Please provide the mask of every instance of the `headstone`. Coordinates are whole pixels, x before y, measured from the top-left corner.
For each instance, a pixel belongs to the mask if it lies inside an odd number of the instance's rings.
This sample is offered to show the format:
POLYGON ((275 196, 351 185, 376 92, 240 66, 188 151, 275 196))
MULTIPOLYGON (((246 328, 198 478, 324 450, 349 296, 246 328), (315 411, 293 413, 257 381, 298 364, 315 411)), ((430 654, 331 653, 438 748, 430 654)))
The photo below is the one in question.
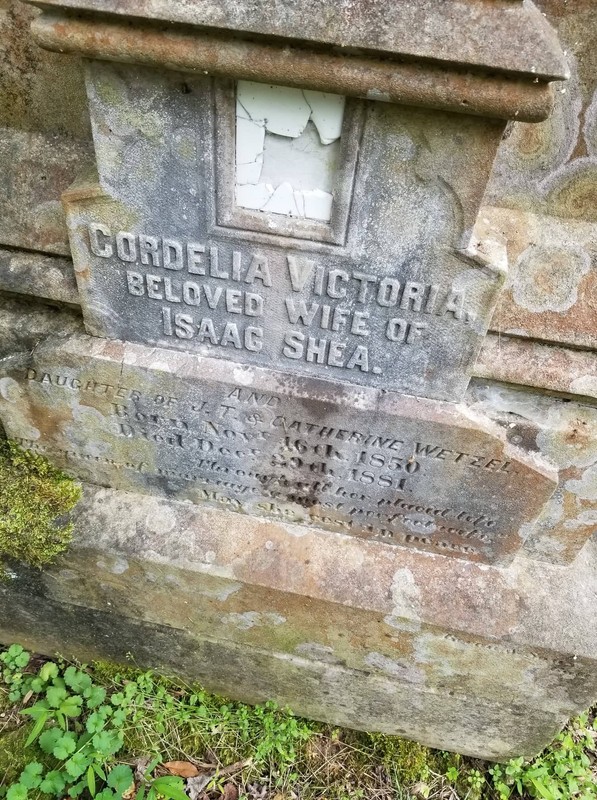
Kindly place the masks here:
MULTIPOLYGON (((516 426, 507 415, 526 399, 505 401, 491 420, 480 397, 474 412, 462 399, 508 269, 502 240, 475 225, 493 160, 509 120, 540 121, 550 113, 553 82, 568 74, 556 37, 532 2, 412 0, 331 5, 324 15, 314 0, 279 0, 274 16, 265 4, 102 0, 47 0, 32 29, 42 46, 87 57, 87 90, 97 163, 63 195, 85 331, 50 337, 1 363, 0 416, 8 435, 91 485, 76 518, 84 532, 72 548, 70 567, 36 578, 22 572, 8 592, 11 619, 33 618, 35 639, 66 635, 113 643, 116 656, 130 637, 136 651, 250 701, 273 697, 319 719, 413 736, 429 744, 497 758, 536 751, 592 691, 590 655, 563 660, 565 632, 551 630, 542 606, 576 596, 583 577, 559 581, 552 567, 528 567, 516 556, 539 515, 552 519, 557 473, 539 449, 538 405, 529 424, 516 426), (44 598, 47 618, 30 613, 32 592, 44 598)), ((569 472, 566 483, 582 483, 577 472, 569 472)))
MULTIPOLYGON (((495 98, 496 78, 488 81, 489 108, 483 113, 473 86, 446 71, 446 86, 418 99, 433 109, 402 105, 411 95, 395 91, 398 78, 420 93, 433 75, 381 62, 339 59, 336 83, 318 73, 317 52, 296 52, 297 64, 311 60, 312 71, 286 85, 266 81, 275 64, 284 76, 283 51, 271 43, 268 62, 248 80, 234 57, 235 40, 224 37, 215 78, 198 68, 205 55, 195 49, 191 74, 135 65, 89 61, 87 83, 98 173, 82 177, 64 196, 79 294, 90 340, 48 345, 32 355, 25 369, 4 378, 3 414, 9 435, 47 454, 78 476, 105 485, 166 495, 472 560, 501 563, 511 560, 556 485, 555 471, 538 457, 506 443, 505 433, 459 406, 506 273, 503 243, 473 237, 473 226, 507 117, 548 114, 547 81, 564 71, 549 29, 539 24, 532 64, 522 67, 508 104, 495 98), (354 83, 354 63, 362 70, 361 82, 354 83), (552 72, 536 78, 539 62, 552 72), (472 103, 477 116, 458 114, 472 103)), ((34 24, 43 43, 86 52, 85 19, 66 14, 63 20, 44 15, 34 24)), ((129 43, 120 22, 102 20, 111 58, 120 59, 129 43)), ((170 66, 204 33, 173 32, 170 66)), ((377 47, 374 33, 363 18, 361 34, 377 47)), ((151 30, 142 61, 152 59, 151 30)), ((427 10, 437 23, 443 15, 427 10)))
POLYGON ((505 275, 505 261, 499 248, 470 243, 472 228, 504 122, 344 98, 338 95, 248 82, 220 81, 97 62, 89 67, 90 108, 98 158, 99 181, 86 198, 82 186, 66 196, 72 248, 85 322, 89 333, 311 376, 450 400, 462 398, 505 275))
POLYGON ((281 373, 117 342, 72 338, 64 344, 52 339, 35 351, 27 366, 0 380, 0 413, 6 419, 9 436, 28 448, 47 454, 53 461, 84 480, 115 487, 215 505, 227 509, 479 561, 501 563, 509 561, 522 544, 522 533, 555 489, 558 473, 509 443, 491 423, 459 406, 387 392, 382 396, 369 389, 290 376, 281 373))

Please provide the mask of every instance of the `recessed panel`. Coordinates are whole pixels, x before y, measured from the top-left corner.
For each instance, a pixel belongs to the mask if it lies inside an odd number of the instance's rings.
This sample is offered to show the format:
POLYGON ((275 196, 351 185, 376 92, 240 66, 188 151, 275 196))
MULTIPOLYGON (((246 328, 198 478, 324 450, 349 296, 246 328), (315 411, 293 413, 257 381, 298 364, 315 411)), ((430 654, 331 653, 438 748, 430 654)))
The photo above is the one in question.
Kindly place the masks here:
POLYGON ((0 380, 0 413, 9 435, 86 481, 213 505, 301 526, 305 525, 476 561, 506 563, 521 546, 525 533, 556 486, 556 472, 541 460, 507 444, 488 420, 454 405, 328 383, 142 346, 82 337, 63 342, 58 340, 37 348, 27 365, 19 364, 0 380))

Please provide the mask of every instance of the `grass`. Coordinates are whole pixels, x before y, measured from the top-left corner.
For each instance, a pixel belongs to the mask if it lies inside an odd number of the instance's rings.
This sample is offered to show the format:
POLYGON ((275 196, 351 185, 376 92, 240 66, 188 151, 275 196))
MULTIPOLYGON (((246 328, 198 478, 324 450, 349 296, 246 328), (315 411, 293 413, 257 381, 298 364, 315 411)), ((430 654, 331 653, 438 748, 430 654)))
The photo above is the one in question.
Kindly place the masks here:
POLYGON ((270 703, 254 707, 213 695, 197 685, 188 685, 152 673, 100 663, 85 666, 35 659, 15 644, 0 656, 4 666, 0 681, 0 795, 10 800, 36 800, 44 796, 39 787, 42 776, 51 771, 55 781, 53 797, 77 796, 99 800, 164 797, 168 800, 339 800, 407 800, 421 798, 449 800, 501 800, 508 797, 539 797, 545 800, 597 799, 596 749, 597 735, 594 715, 588 714, 574 720, 549 748, 529 763, 517 758, 506 765, 495 765, 431 749, 397 737, 344 730, 302 719, 270 703), (69 737, 74 743, 62 753, 64 740, 69 737))

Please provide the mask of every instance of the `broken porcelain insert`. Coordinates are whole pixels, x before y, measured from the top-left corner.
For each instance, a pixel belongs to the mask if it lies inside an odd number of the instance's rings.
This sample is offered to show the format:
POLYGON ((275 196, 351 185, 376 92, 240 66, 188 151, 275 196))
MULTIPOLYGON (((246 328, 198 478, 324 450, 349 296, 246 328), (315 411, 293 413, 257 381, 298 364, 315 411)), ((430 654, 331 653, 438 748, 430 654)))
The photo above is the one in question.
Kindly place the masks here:
POLYGON ((244 81, 237 83, 236 108, 236 169, 235 188, 236 204, 244 208, 289 216, 329 222, 331 218, 334 180, 339 160, 340 140, 346 98, 333 94, 244 81))

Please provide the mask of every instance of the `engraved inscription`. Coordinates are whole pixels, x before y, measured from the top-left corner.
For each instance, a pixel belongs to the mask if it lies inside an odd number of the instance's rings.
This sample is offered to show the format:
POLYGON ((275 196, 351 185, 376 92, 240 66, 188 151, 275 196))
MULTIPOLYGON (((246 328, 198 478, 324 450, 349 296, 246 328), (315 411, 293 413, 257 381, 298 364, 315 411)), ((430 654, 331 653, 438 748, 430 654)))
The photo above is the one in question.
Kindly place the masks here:
POLYGON ((432 401, 410 401, 414 407, 400 410, 405 401, 396 396, 397 407, 383 412, 359 408, 349 397, 339 405, 327 399, 302 400, 276 390, 285 382, 283 375, 264 372, 262 378, 251 373, 251 386, 239 384, 226 363, 179 356, 169 371, 157 355, 158 368, 136 363, 137 359, 153 358, 144 347, 134 351, 128 360, 108 352, 90 357, 85 338, 62 345, 48 364, 41 353, 28 369, 12 376, 22 387, 23 402, 16 405, 3 400, 0 409, 10 436, 25 446, 49 454, 65 468, 84 479, 127 489, 156 492, 280 520, 483 561, 506 559, 520 544, 519 527, 538 512, 538 502, 550 496, 554 482, 513 453, 497 436, 488 434, 465 418, 454 424, 454 411, 432 401), (39 440, 31 435, 40 420, 45 433, 39 440))
MULTIPOLYGON (((409 372, 416 369, 417 394, 434 396, 426 352, 438 346, 438 331, 449 345, 453 338, 477 336, 481 297, 473 281, 468 290, 466 282, 420 280, 425 269, 417 258, 381 269, 325 255, 318 256, 277 248, 255 247, 211 239, 184 241, 155 234, 116 230, 95 220, 87 225, 88 247, 100 271, 109 264, 116 267, 106 272, 110 284, 119 281, 110 307, 121 310, 122 327, 118 338, 138 340, 263 365, 273 365, 387 387, 413 384, 409 372), (126 327, 129 318, 135 318, 134 328, 126 327)), ((464 387, 465 375, 456 380, 464 387)), ((97 324, 106 325, 104 317, 97 324)))

